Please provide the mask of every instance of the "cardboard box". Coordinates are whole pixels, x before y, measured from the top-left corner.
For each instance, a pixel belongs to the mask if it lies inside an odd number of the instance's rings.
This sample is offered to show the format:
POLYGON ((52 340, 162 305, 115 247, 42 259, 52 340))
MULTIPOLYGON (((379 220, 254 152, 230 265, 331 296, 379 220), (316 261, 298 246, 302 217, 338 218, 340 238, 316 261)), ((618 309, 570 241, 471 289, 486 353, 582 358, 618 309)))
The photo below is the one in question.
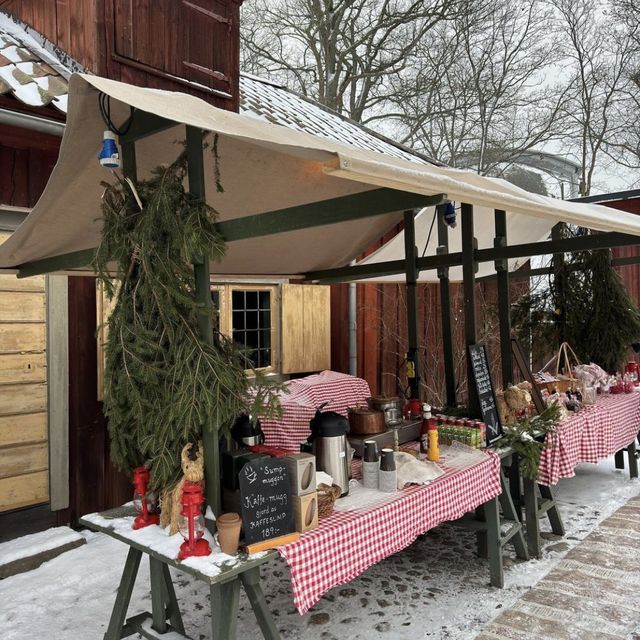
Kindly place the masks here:
POLYGON ((318 526, 318 508, 317 493, 315 492, 304 495, 292 497, 294 514, 294 522, 297 531, 302 533, 314 529, 318 526))
POLYGON ((316 489, 316 480, 315 476, 316 468, 316 460, 313 454, 300 452, 286 457, 282 459, 288 468, 292 494, 294 496, 301 496, 315 493, 316 489))

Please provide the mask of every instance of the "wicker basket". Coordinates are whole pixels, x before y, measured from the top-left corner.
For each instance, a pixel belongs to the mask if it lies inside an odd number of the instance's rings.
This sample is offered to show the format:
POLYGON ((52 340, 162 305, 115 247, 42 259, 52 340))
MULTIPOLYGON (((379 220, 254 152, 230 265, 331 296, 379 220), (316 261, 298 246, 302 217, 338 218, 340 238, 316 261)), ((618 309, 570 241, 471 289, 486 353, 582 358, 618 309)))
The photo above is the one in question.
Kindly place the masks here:
POLYGON ((317 486, 318 506, 318 514, 320 518, 328 517, 333 511, 335 502, 340 496, 342 492, 341 488, 334 484, 330 486, 321 483, 317 486))
POLYGON ((563 394, 570 389, 577 389, 580 384, 578 380, 573 377, 573 371, 575 366, 581 364, 575 353, 568 343, 564 342, 560 346, 558 353, 540 370, 543 372, 553 369, 552 365, 555 364, 555 370, 552 375, 557 379, 553 382, 542 382, 537 384, 541 388, 546 388, 550 393, 557 391, 563 394), (565 374, 561 373, 564 368, 565 374))

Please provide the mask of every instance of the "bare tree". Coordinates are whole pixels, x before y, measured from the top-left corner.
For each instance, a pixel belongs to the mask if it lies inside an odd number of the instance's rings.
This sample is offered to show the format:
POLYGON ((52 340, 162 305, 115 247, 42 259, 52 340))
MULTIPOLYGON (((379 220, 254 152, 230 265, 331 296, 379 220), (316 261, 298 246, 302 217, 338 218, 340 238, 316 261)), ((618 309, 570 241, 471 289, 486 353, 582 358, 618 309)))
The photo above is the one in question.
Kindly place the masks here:
POLYGON ((460 15, 453 22, 439 24, 434 30, 434 37, 421 45, 420 64, 410 73, 396 80, 395 89, 396 117, 405 142, 455 166, 471 166, 481 173, 501 173, 525 151, 544 144, 558 135, 560 130, 559 118, 565 89, 547 79, 545 73, 557 59, 557 53, 549 44, 551 10, 539 0, 512 1, 499 0, 488 6, 476 6, 476 11, 460 15))
POLYGON ((474 5, 478 0, 288 0, 253 0, 243 5, 241 37, 243 46, 242 66, 244 71, 268 76, 359 122, 366 122, 388 98, 393 88, 390 79, 403 72, 419 44, 437 24, 474 5))
POLYGON ((592 0, 554 0, 562 35, 559 44, 573 72, 570 81, 571 93, 566 103, 565 113, 572 124, 573 136, 567 136, 565 144, 576 148, 581 166, 580 195, 588 195, 592 188, 594 172, 609 141, 615 141, 626 129, 625 119, 615 118, 616 114, 624 113, 624 104, 633 93, 633 80, 629 72, 634 56, 633 40, 628 32, 621 28, 618 22, 604 11, 602 3, 592 0))

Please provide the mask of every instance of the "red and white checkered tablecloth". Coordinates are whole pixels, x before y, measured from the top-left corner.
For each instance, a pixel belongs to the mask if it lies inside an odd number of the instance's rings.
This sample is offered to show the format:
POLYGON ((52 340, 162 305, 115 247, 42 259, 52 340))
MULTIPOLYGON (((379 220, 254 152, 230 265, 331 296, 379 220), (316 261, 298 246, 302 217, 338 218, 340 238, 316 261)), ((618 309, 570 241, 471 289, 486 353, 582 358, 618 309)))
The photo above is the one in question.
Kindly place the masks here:
POLYGON ((348 407, 366 403, 366 399, 371 395, 369 385, 365 380, 346 374, 330 371, 323 372, 287 382, 289 393, 281 395, 280 400, 283 411, 282 419, 260 419, 265 438, 265 444, 297 452, 302 442, 306 441, 310 433, 309 423, 315 414, 316 408, 325 402, 330 401, 325 410, 334 411, 346 416, 348 407))
POLYGON ((548 447, 543 451, 540 462, 538 482, 545 485, 555 485, 561 478, 575 476, 574 469, 581 462, 595 463, 599 460, 606 458, 630 444, 640 431, 640 390, 633 393, 603 396, 598 396, 596 404, 587 406, 578 413, 564 420, 553 434, 548 434, 547 441, 548 447))
POLYGON ((446 473, 428 485, 412 485, 393 495, 389 502, 366 509, 354 511, 335 511, 328 517, 321 520, 318 528, 302 535, 298 541, 279 548, 279 552, 290 567, 295 606, 301 614, 306 613, 329 589, 352 580, 370 566, 408 546, 419 535, 445 521, 454 520, 500 494, 500 458, 492 452, 486 452, 481 461, 461 469, 448 468, 445 461, 442 465, 446 473))

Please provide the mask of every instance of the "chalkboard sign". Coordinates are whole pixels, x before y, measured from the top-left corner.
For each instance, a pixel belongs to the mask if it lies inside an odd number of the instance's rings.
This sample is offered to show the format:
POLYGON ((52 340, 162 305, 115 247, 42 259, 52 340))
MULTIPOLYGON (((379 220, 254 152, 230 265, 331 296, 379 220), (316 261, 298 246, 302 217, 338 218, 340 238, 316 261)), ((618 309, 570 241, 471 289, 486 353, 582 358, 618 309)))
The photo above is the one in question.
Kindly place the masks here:
POLYGON ((503 430, 501 425, 493 386, 485 348, 484 344, 477 344, 468 346, 469 356, 483 421, 486 425, 487 429, 487 445, 491 444, 503 435, 503 430))
POLYGON ((295 532, 290 485, 287 468, 282 460, 269 458, 249 462, 245 464, 240 473, 240 488, 242 515, 244 530, 245 544, 251 544, 295 532))

